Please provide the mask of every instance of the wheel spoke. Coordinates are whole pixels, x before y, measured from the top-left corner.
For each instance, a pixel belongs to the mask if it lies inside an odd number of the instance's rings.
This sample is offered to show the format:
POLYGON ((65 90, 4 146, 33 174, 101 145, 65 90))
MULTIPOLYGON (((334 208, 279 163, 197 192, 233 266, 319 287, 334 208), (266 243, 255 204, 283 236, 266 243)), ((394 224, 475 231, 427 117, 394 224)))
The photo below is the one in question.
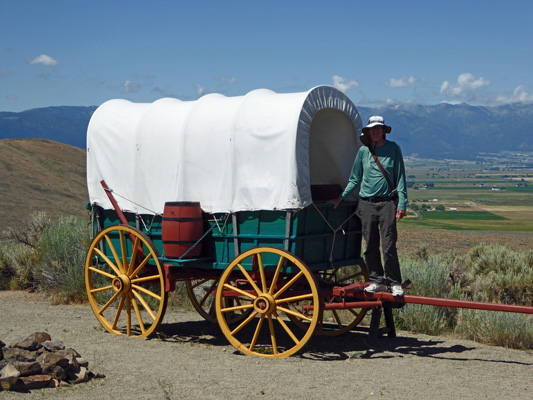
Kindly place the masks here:
POLYGON ((236 328, 232 331, 231 330, 231 335, 234 336, 242 329, 252 320, 253 320, 258 313, 259 312, 255 311, 253 312, 236 328))
POLYGON ((130 277, 131 276, 137 259, 137 255, 139 247, 140 238, 136 236, 135 238, 135 242, 132 249, 132 254, 127 273, 130 277))
POLYGON ((243 295, 252 299, 254 299, 257 297, 250 293, 240 289, 238 287, 230 285, 231 284, 224 284, 223 287, 237 292, 243 295))
MULTIPOLYGON (((159 301, 161 301, 161 296, 160 296, 145 288, 141 286, 136 285, 132 285, 133 288, 146 294, 159 301)), ((155 317, 154 318, 155 320, 155 317)))
POLYGON ((203 307, 205 303, 211 296, 211 293, 213 292, 207 291, 206 292, 202 298, 201 298, 199 302, 198 302, 201 307, 203 307))
POLYGON ((281 271, 284 261, 284 257, 280 256, 276 270, 269 290, 269 294, 272 295, 275 288, 280 275, 281 271))
POLYGON ((120 294, 120 292, 116 292, 106 304, 99 310, 99 314, 102 315, 105 310, 113 303, 120 294))
POLYGON ((246 305, 242 305, 227 307, 221 309, 223 313, 231 312, 235 311, 248 310, 253 308, 253 304, 250 304, 246 305))
MULTIPOLYGON (((118 270, 117 274, 121 273, 123 269, 121 262, 121 261, 113 244, 112 243, 111 238, 107 235, 105 235, 105 238, 112 253, 116 263, 118 270)), ((118 235, 122 236, 122 232, 120 230, 118 235)))
POLYGON ((144 308, 149 314, 152 318, 154 321, 156 318, 152 310, 145 300, 137 291, 133 290, 132 291, 133 295, 134 295, 144 308))
POLYGON ((121 231, 120 234, 120 238, 122 257, 122 261, 120 266, 123 273, 124 273, 128 272, 126 271, 127 257, 125 240, 124 236, 124 232, 121 231))
POLYGON ((337 273, 340 269, 340 267, 337 267, 337 268, 332 271, 334 272, 329 273, 328 271, 328 276, 324 278, 324 281, 329 283, 330 282, 334 279, 337 273))
POLYGON ((276 318, 280 324, 291 338, 294 342, 295 344, 299 344, 300 342, 289 327, 286 324, 279 316, 276 312, 275 314, 276 318))
MULTIPOLYGON (((136 300, 133 296, 131 299, 133 306, 139 325, 141 329, 142 334, 145 334, 146 330, 145 326, 143 322, 142 317, 136 300)), ((136 293, 134 292, 133 292, 134 294, 136 293)))
POLYGON ((98 269, 94 267, 89 267, 89 270, 107 277, 111 279, 114 279, 116 276, 102 270, 98 269))
POLYGON ((262 289, 263 293, 267 292, 267 287, 265 274, 263 262, 261 253, 258 253, 257 256, 258 263, 260 274, 262 286, 262 289))
POLYGON ((342 328, 343 325, 338 314, 336 310, 332 310, 332 313, 335 320, 339 329, 342 328))
POLYGON ((261 293, 261 291, 255 282, 241 264, 238 264, 237 266, 243 274, 247 280, 252 286, 256 292, 257 293, 261 293))
MULTIPOLYGON (((194 283, 196 284, 190 284, 191 288, 194 289, 203 284, 209 281, 211 279, 206 278, 204 279, 198 280, 194 283)), ((212 285, 211 287, 213 287, 212 285)))
POLYGON ((116 329, 119 318, 122 311, 123 307, 126 297, 127 296, 123 295, 120 300, 115 317, 113 323, 112 328, 115 329, 116 329))
POLYGON ((149 253, 145 258, 139 265, 135 270, 130 276, 132 278, 138 275, 139 272, 145 267, 149 260, 153 257, 153 253, 149 253))
MULTIPOLYGON (((120 271, 118 267, 99 249, 95 248, 94 251, 99 254, 99 256, 103 258, 107 265, 109 265, 113 270, 116 274, 116 275, 120 275, 120 271)), ((116 276, 112 276, 113 279, 116 276)), ((101 273, 104 274, 103 270, 101 273)), ((97 272, 98 272, 98 270, 94 270, 97 272)))
POLYGON ((89 291, 91 294, 94 293, 102 292, 103 291, 112 290, 113 288, 113 286, 109 285, 110 286, 99 287, 101 288, 92 289, 89 291))
POLYGON ((150 275, 152 276, 147 276, 145 277, 132 279, 131 282, 135 284, 146 282, 156 281, 160 279, 160 276, 158 275, 150 275))
MULTIPOLYGON (((273 352, 275 355, 279 354, 276 338, 275 331, 271 315, 268 315, 268 322, 269 326, 270 336, 273 352)), ((277 318, 277 313, 276 316, 277 318)))
POLYGON ((279 299, 277 301, 278 304, 282 303, 293 302, 297 302, 305 300, 312 299, 313 295, 314 294, 310 293, 308 294, 300 295, 296 296, 279 299))
POLYGON ((278 310, 285 312, 287 314, 293 315, 294 316, 300 319, 308 321, 312 321, 312 317, 309 317, 299 312, 283 307, 278 306, 278 310))
POLYGON ((264 314, 262 314, 256 327, 249 349, 251 351, 253 351, 259 337, 262 325, 264 321, 264 314))
POLYGON ((131 310, 132 306, 131 301, 131 294, 128 293, 127 296, 126 306, 127 310, 127 336, 131 336, 131 328, 132 324, 131 317, 131 310))
POLYGON ((353 309, 349 309, 347 310, 355 316, 357 316, 361 313, 359 312, 358 312, 353 309))
POLYGON ((277 300, 279 296, 285 292, 288 289, 296 282, 300 279, 300 277, 304 274, 303 271, 301 271, 295 276, 280 289, 273 297, 277 300))
MULTIPOLYGON (((199 301, 200 306, 203 306, 208 298, 212 297, 212 293, 215 287, 216 287, 217 281, 213 281, 213 282, 202 298, 200 302, 199 301)), ((196 285, 195 287, 197 287, 196 285)))

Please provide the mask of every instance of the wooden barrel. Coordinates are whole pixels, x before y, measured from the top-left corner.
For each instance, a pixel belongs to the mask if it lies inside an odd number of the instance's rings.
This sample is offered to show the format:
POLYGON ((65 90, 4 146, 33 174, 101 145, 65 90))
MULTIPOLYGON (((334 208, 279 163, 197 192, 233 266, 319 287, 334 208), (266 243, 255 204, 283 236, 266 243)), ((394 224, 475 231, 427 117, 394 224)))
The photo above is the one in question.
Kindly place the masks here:
MULTIPOLYGON (((162 220, 162 239, 165 258, 178 258, 184 255, 203 235, 203 224, 202 211, 199 202, 166 202, 162 220)), ((186 258, 195 258, 200 256, 202 247, 200 242, 187 254, 186 258)))

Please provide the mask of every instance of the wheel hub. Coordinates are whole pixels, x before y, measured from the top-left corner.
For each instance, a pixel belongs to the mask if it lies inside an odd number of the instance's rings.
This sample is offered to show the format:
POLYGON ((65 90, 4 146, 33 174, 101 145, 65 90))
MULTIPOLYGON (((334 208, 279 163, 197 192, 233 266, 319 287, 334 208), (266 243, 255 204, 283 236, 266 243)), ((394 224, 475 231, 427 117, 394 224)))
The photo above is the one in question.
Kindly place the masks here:
POLYGON ((123 293, 129 291, 129 290, 131 286, 131 282, 130 278, 126 275, 125 274, 121 274, 113 279, 112 281, 112 285, 113 289, 117 292, 123 293))
POLYGON ((272 295, 267 294, 263 294, 259 296, 254 300, 254 310, 261 314, 271 314, 275 311, 276 307, 276 302, 272 295))

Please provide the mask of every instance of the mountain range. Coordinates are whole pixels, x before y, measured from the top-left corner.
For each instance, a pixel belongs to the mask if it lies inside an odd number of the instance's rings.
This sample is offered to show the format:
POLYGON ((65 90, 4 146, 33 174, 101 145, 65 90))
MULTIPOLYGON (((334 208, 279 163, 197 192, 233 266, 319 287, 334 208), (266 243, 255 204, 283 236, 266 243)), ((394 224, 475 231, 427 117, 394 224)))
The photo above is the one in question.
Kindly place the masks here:
MULTIPOLYGON (((493 107, 473 106, 465 103, 459 104, 449 104, 444 103, 436 105, 391 105, 379 108, 357 107, 364 122, 372 115, 383 115, 386 123, 393 128, 389 138, 401 145, 404 155, 415 155, 425 158, 474 160, 487 153, 512 152, 533 152, 533 104, 518 103, 493 107)), ((44 138, 84 149, 86 145, 86 131, 90 119, 97 106, 62 106, 41 108, 18 112, 0 112, 0 139, 15 138, 44 138)))

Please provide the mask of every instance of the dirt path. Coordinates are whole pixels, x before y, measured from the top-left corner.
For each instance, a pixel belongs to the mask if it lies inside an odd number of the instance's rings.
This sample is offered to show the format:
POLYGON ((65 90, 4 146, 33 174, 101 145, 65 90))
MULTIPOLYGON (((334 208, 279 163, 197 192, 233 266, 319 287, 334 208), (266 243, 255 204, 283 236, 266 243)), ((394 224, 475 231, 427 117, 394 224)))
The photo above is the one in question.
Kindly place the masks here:
POLYGON ((1 399, 210 399, 360 399, 377 398, 400 399, 524 399, 533 398, 533 355, 527 352, 480 345, 472 342, 400 332, 397 339, 384 338, 370 343, 363 332, 353 332, 337 338, 314 337, 302 354, 279 360, 243 356, 227 343, 217 326, 204 322, 198 314, 173 311, 167 311, 159 338, 148 340, 111 335, 102 329, 88 306, 52 306, 40 295, 23 292, 0 292, 0 339, 8 344, 37 331, 46 331, 56 340, 60 340, 89 360, 89 370, 107 375, 105 379, 96 380, 70 388, 36 390, 30 394, 0 392, 1 399))

